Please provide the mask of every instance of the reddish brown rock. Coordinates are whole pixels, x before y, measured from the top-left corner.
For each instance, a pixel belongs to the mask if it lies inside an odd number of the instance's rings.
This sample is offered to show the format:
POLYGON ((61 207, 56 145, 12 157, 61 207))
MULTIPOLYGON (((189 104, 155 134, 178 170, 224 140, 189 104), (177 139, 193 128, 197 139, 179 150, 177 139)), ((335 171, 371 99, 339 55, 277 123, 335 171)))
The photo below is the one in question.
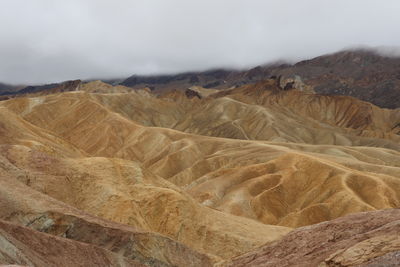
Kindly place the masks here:
POLYGON ((38 232, 29 228, 15 225, 4 221, 0 221, 0 262, 8 264, 16 264, 34 266, 139 266, 146 266, 105 249, 84 243, 73 241, 63 238, 38 232))
POLYGON ((262 247, 254 251, 235 258, 227 265, 232 266, 262 266, 269 267, 302 266, 306 267, 315 266, 323 267, 328 266, 399 266, 400 262, 399 252, 400 250, 400 208, 380 211, 359 213, 347 216, 330 221, 297 229, 287 235, 282 239, 271 244, 262 247))

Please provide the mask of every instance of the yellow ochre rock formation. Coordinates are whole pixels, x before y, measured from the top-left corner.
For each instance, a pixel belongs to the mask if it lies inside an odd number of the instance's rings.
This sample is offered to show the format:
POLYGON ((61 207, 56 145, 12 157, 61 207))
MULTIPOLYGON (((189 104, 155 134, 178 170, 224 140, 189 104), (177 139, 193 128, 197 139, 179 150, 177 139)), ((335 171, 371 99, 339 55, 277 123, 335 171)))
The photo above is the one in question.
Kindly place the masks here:
MULTIPOLYGON (((146 90, 133 91, 121 86, 115 87, 97 81, 81 85, 78 91, 12 99, 0 102, 0 202, 2 209, 0 216, 8 235, 15 229, 29 236, 29 228, 107 249, 112 246, 111 252, 91 248, 90 253, 100 253, 108 261, 117 261, 114 252, 124 249, 125 264, 196 266, 218 264, 280 239, 296 228, 335 219, 354 213, 400 207, 400 110, 383 109, 350 97, 318 95, 295 90, 281 91, 272 79, 259 83, 221 91, 192 87, 201 97, 187 97, 184 92, 177 91, 158 96, 146 90), (102 229, 115 239, 133 235, 141 242, 145 242, 142 247, 117 246, 117 243, 96 243, 99 237, 86 237, 83 229, 102 229), (78 229, 75 236, 68 229, 77 227, 72 220, 86 226, 78 229), (186 256, 179 260, 180 251, 184 251, 186 256), (109 229, 121 229, 117 234, 109 229)), ((50 238, 49 242, 59 245, 68 241, 50 238)), ((355 247, 342 252, 340 257, 352 254, 355 247)), ((331 256, 335 262, 346 262, 338 256, 331 256)), ((389 243, 398 246, 398 240, 388 238, 389 243)), ((29 264, 29 252, 22 264, 29 264)), ((365 247, 370 240, 356 246, 365 247)), ((41 240, 47 238, 41 234, 36 237, 41 240)))

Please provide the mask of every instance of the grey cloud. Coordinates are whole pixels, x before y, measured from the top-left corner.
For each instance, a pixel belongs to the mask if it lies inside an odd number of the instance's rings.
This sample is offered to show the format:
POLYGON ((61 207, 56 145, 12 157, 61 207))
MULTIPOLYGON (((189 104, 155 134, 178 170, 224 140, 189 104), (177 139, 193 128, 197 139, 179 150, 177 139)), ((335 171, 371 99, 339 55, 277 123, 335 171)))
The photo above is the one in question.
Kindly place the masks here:
POLYGON ((243 68, 282 59, 294 61, 336 51, 346 47, 361 46, 381 47, 380 51, 393 55, 399 51, 400 37, 398 33, 400 2, 396 0, 379 1, 375 0, 277 0, 273 1, 243 0, 112 0, 0 0, 0 82, 23 83, 43 83, 78 78, 105 77, 121 77, 136 74, 169 73, 220 67, 243 68))

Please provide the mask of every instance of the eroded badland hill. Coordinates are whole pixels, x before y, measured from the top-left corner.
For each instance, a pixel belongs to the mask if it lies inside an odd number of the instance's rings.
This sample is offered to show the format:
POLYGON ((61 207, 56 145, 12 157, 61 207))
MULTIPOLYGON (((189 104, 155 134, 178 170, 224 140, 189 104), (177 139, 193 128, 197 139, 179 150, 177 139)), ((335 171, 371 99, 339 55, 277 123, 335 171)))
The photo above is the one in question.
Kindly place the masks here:
POLYGON ((296 80, 290 81, 291 87, 282 86, 282 78, 273 77, 239 86, 218 89, 193 86, 185 90, 169 90, 157 94, 148 89, 133 90, 122 85, 112 86, 99 81, 73 84, 74 90, 55 90, 46 93, 25 95, 0 102, 0 263, 34 266, 396 266, 400 261, 400 109, 386 109, 350 96, 316 94, 315 85, 296 87, 296 80))

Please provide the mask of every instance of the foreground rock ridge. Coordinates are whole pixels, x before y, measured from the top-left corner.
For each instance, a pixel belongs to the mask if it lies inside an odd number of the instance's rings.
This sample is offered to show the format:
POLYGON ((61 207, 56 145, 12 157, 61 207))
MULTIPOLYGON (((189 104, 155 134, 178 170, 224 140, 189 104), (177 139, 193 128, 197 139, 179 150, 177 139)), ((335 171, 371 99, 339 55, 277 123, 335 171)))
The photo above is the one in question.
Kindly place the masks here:
POLYGON ((400 109, 385 109, 349 96, 321 95, 297 79, 286 79, 273 77, 258 82, 230 88, 208 88, 193 86, 185 90, 175 90, 156 93, 147 88, 136 90, 119 85, 114 86, 98 81, 87 83, 73 82, 59 89, 0 101, 0 264, 16 264, 28 266, 376 266, 400 264, 400 109))

